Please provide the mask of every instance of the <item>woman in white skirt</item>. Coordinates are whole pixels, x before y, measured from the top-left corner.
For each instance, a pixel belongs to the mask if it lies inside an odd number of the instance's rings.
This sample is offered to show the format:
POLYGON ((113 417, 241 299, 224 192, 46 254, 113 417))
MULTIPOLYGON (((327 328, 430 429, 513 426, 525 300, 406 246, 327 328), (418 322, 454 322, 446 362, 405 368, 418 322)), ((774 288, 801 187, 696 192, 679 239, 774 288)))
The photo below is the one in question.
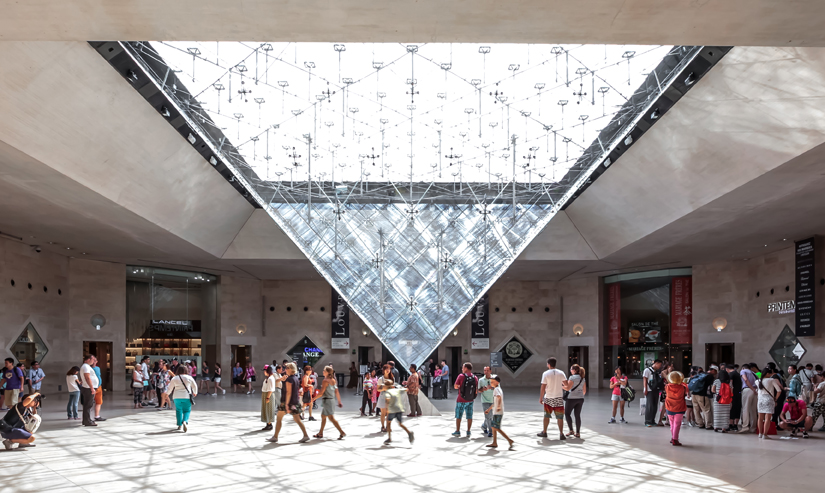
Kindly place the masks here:
POLYGON ((276 403, 280 402, 279 395, 275 395, 276 385, 276 377, 273 376, 274 372, 271 366, 264 367, 264 375, 265 379, 262 386, 261 421, 267 423, 261 431, 268 431, 273 429, 272 424, 276 415, 276 403))
POLYGON ((215 363, 215 367, 214 372, 213 379, 215 386, 215 391, 213 395, 216 396, 219 390, 223 395, 227 392, 220 385, 222 379, 221 374, 222 376, 222 371, 220 363, 215 363))
MULTIPOLYGON (((386 422, 387 411, 386 396, 385 392, 380 392, 377 401, 377 411, 380 415, 381 425, 381 431, 382 433, 386 431, 385 420, 386 422)), ((392 379, 391 368, 387 363, 383 367, 383 375, 378 378, 376 388, 381 390, 384 386, 384 379, 392 379)))
POLYGON ((760 439, 769 439, 768 434, 776 403, 782 391, 781 385, 778 380, 772 378, 773 374, 770 368, 767 367, 762 370, 761 379, 757 381, 758 395, 757 405, 758 417, 757 426, 760 439))

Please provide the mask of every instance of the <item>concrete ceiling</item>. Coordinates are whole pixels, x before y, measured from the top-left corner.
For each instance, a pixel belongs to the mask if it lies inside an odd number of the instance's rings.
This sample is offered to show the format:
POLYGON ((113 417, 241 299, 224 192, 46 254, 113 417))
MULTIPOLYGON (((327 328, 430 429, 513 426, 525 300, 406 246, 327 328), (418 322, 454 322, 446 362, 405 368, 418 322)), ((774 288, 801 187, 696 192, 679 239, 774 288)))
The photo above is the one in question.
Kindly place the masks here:
POLYGON ((825 12, 819 0, 708 0, 696 1, 674 0, 478 0, 471 2, 456 0, 430 0, 381 2, 360 0, 339 0, 335 2, 320 0, 143 0, 137 3, 118 0, 42 0, 23 2, 5 2, 0 20, 0 40, 177 40, 371 42, 574 43, 799 46, 825 46, 825 12))
MULTIPOLYGON (((0 78, 0 177, 0 231, 61 254, 103 260, 266 279, 321 279, 309 263, 263 210, 254 210, 86 42, 0 43, 0 67, 19 67, 0 78)), ((825 123, 825 49, 735 48, 647 133, 568 208, 554 218, 505 275, 505 279, 546 280, 700 264, 749 257, 788 247, 791 240, 825 232, 825 123)))

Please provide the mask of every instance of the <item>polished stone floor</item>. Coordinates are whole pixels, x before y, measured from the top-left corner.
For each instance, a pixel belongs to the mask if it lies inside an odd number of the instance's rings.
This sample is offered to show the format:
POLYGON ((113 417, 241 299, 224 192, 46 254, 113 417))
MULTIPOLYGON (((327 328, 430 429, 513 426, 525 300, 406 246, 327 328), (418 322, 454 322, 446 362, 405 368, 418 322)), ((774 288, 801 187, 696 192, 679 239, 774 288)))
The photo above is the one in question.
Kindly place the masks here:
MULTIPOLYGON (((670 491, 723 493, 741 491, 758 492, 819 490, 818 472, 825 449, 825 433, 814 432, 811 439, 761 441, 754 436, 721 434, 685 427, 682 434, 683 448, 670 446, 668 428, 644 428, 637 404, 627 411, 627 425, 609 425, 609 395, 605 390, 590 393, 584 406, 582 439, 562 441, 535 437, 541 422, 538 390, 506 389, 506 412, 503 427, 517 442, 514 450, 486 448, 491 439, 481 436, 476 419, 472 438, 449 436, 454 428, 453 401, 433 401, 444 416, 424 417, 406 421, 417 437, 411 446, 401 433, 393 433, 393 446, 384 446, 377 419, 358 417, 359 398, 344 390, 344 407, 336 414, 349 437, 339 442, 331 428, 326 439, 297 444, 300 433, 295 423, 286 423, 278 445, 265 442, 271 433, 259 431, 260 395, 199 396, 187 434, 174 431, 174 411, 131 410, 131 397, 123 393, 107 395, 102 414, 109 419, 93 429, 65 419, 66 395, 48 396, 35 448, 0 452, 0 491, 26 492, 211 491, 297 491, 320 492, 370 491, 449 493, 491 490, 501 492, 566 491, 581 492, 670 491)), ((311 435, 317 432, 319 422, 307 423, 311 435)))

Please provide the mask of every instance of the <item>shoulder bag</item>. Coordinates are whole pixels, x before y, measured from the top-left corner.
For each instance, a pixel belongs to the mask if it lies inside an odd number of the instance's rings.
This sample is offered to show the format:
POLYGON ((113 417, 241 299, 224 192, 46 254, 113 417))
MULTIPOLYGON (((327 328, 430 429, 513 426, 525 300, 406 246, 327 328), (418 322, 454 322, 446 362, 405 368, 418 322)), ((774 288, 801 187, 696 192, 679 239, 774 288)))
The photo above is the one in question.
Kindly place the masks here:
POLYGON ((194 406, 196 403, 193 395, 186 384, 186 383, 182 378, 181 376, 177 376, 183 385, 189 395, 189 399, 192 406, 194 406))
POLYGON ((580 381, 574 388, 569 391, 565 390, 563 392, 563 397, 562 397, 564 401, 567 401, 570 393, 574 391, 584 382, 584 377, 583 379, 580 375, 580 381))
POLYGON ((39 427, 41 423, 41 417, 36 414, 31 414, 25 416, 21 414, 17 405, 14 405, 15 409, 17 413, 24 425, 24 429, 30 433, 34 434, 39 427))

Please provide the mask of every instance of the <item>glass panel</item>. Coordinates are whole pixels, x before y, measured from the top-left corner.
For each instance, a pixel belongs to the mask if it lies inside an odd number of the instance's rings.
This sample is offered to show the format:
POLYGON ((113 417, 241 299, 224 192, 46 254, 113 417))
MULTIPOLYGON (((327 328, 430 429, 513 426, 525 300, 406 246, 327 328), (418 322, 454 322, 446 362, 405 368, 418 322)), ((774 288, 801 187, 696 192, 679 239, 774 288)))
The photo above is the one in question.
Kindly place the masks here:
POLYGON ((12 354, 16 358, 18 362, 23 363, 27 368, 35 361, 42 362, 48 352, 48 349, 36 329, 30 322, 11 347, 12 354))
POLYGON ((699 47, 425 44, 342 44, 153 42, 125 44, 192 131, 191 139, 207 144, 214 167, 244 186, 396 357, 402 368, 425 359, 556 213, 583 186, 673 80, 675 75, 698 54, 699 47))

